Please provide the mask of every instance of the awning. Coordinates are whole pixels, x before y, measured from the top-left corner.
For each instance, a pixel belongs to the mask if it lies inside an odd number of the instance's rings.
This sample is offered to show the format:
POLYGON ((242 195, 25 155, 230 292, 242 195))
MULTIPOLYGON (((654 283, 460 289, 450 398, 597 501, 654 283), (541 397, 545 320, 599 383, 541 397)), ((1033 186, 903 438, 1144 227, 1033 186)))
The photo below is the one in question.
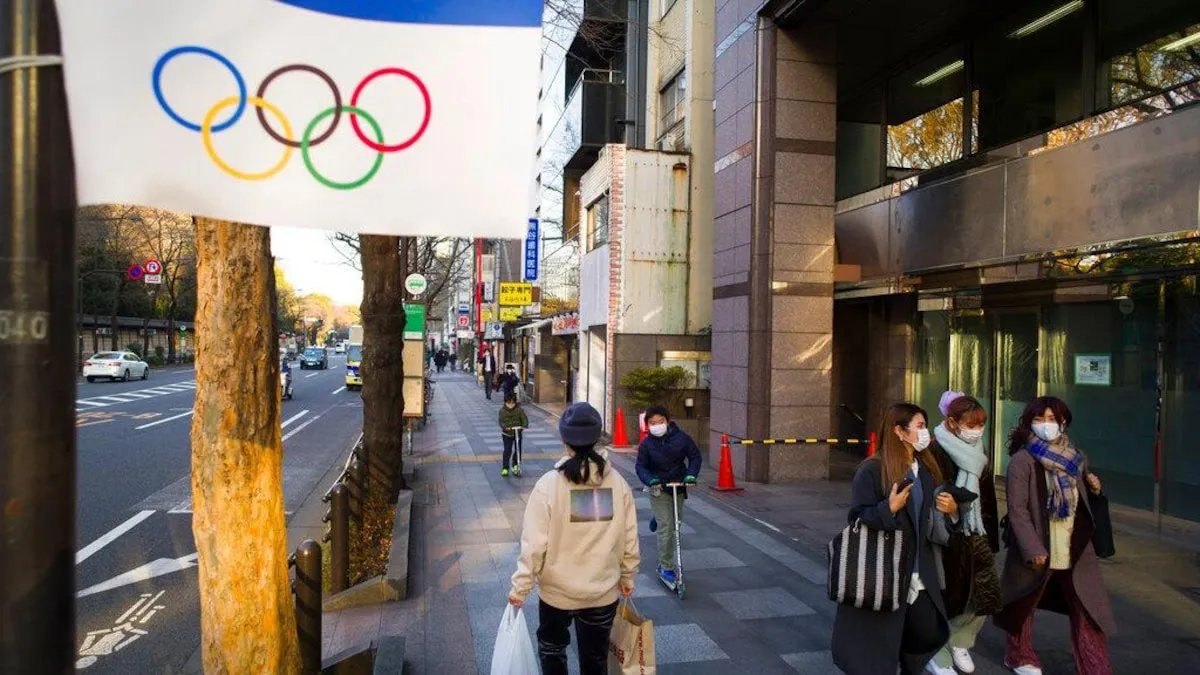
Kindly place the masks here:
POLYGON ((533 332, 545 325, 549 324, 553 321, 552 317, 538 320, 526 325, 516 328, 515 331, 519 333, 524 332, 533 332))

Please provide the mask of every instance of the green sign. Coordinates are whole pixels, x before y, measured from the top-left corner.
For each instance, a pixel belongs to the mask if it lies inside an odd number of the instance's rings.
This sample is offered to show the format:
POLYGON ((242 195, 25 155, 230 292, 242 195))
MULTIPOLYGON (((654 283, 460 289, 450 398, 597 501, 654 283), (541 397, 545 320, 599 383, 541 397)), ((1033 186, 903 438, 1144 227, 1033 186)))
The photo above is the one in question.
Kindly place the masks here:
POLYGON ((426 310, 425 306, 421 304, 405 304, 406 320, 403 337, 406 340, 423 340, 425 336, 426 310))

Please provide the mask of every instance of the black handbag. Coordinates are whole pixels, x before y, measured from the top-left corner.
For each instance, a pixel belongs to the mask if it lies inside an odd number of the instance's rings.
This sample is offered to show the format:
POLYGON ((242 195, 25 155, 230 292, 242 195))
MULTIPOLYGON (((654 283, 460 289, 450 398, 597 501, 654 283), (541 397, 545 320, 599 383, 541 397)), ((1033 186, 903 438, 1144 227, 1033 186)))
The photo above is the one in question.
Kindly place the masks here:
POLYGON ((902 594, 904 570, 907 563, 909 542, 903 530, 887 531, 871 528, 858 520, 845 528, 831 540, 828 546, 828 596, 831 601, 857 608, 878 611, 895 611, 905 604, 902 594))
POLYGON ((1088 498, 1094 521, 1094 528, 1092 539, 1094 549, 1097 556, 1104 559, 1113 557, 1116 553, 1108 496, 1103 494, 1097 495, 1089 494, 1088 498))

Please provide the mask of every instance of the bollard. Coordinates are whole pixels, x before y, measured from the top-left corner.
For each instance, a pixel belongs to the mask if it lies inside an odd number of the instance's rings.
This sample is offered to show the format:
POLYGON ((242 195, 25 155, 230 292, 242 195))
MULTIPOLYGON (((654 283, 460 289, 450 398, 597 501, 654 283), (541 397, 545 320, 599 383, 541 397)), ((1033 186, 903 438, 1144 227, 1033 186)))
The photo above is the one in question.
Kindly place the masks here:
POLYGON ((331 564, 332 578, 331 589, 334 594, 346 590, 349 586, 349 492, 343 483, 335 484, 331 493, 331 509, 332 513, 331 532, 331 564))
POLYGON ((321 671, 322 628, 322 554, 320 544, 308 538, 296 550, 295 612, 302 668, 301 672, 307 675, 317 675, 321 671))

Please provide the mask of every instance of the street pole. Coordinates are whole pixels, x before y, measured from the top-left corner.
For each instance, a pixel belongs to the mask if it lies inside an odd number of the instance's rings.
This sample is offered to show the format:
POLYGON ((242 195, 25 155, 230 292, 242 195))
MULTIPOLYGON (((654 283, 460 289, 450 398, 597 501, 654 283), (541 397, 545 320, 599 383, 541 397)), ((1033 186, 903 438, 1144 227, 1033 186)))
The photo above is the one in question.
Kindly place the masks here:
MULTIPOLYGON (((41 65, 0 72, 0 372, 4 373, 6 398, 0 408, 0 505, 3 509, 3 529, 0 538, 0 673, 73 673, 75 664, 75 537, 76 483, 74 405, 77 378, 72 357, 75 298, 75 182, 62 67, 41 65)), ((13 57, 60 54, 59 30, 53 0, 0 0, 0 61, 13 57)))

